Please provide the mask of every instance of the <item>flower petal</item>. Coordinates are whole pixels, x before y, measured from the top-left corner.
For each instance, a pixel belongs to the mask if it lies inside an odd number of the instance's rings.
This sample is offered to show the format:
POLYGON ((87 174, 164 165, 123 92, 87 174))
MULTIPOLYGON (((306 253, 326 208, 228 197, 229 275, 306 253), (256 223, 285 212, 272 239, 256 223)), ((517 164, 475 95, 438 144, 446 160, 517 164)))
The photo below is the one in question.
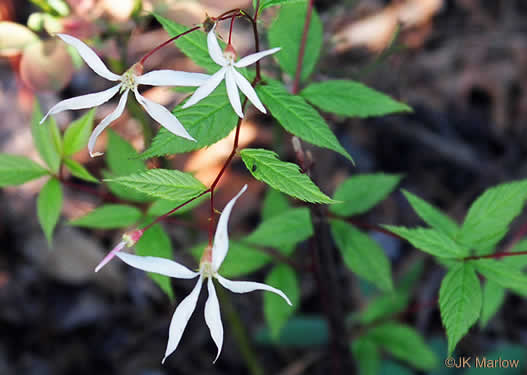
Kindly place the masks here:
POLYGON ((218 349, 217 355, 213 362, 214 364, 219 357, 221 352, 223 340, 223 333, 224 333, 222 324, 219 304, 218 300, 213 283, 212 278, 209 278, 207 284, 208 292, 209 296, 206 302, 205 307, 205 319, 206 323, 209 328, 212 338, 216 345, 218 349))
POLYGON ((207 74, 168 70, 155 70, 147 73, 136 78, 136 82, 139 84, 157 86, 199 86, 212 76, 207 74))
POLYGON ((244 117, 241 105, 238 89, 236 84, 234 72, 234 68, 231 66, 227 67, 225 79, 226 84, 226 88, 229 100, 235 112, 240 118, 244 117))
POLYGON ((93 152, 97 138, 102 132, 108 126, 119 117, 121 116, 125 108, 128 96, 129 90, 125 90, 120 99, 118 105, 114 111, 107 116, 99 123, 90 136, 88 143, 88 148, 90 156, 94 157, 103 155, 103 153, 97 152, 93 152))
POLYGON ((207 38, 207 42, 209 54, 213 61, 217 64, 223 67, 228 63, 224 56, 221 48, 217 40, 215 31, 216 25, 214 25, 208 34, 207 38))
POLYGON ((219 269, 224 259, 227 254, 229 245, 228 230, 228 221, 233 207, 237 200, 247 189, 247 185, 244 185, 238 194, 228 202, 220 216, 215 234, 212 251, 212 265, 215 272, 219 269))
POLYGON ((198 299, 202 284, 202 278, 200 274, 198 281, 192 291, 177 307, 172 317, 169 329, 169 337, 164 358, 162 359, 162 363, 164 363, 167 357, 176 350, 188 322, 195 309, 198 299))
POLYGON ((197 103, 206 97, 212 92, 213 92, 223 79, 226 71, 226 67, 222 67, 219 71, 215 73, 202 85, 197 89, 194 93, 185 103, 182 108, 184 109, 189 107, 197 103))
POLYGON ((235 293, 245 293, 250 292, 256 290, 261 290, 273 292, 281 297, 292 307, 292 304, 287 296, 280 290, 270 286, 266 284, 256 282, 244 281, 232 281, 225 278, 217 274, 216 277, 222 286, 235 293))
POLYGON ((119 84, 108 89, 100 92, 79 96, 68 99, 61 101, 53 106, 47 113, 40 122, 41 125, 46 119, 50 115, 56 114, 66 110, 74 110, 81 109, 90 108, 101 105, 111 99, 120 89, 121 85, 119 84))
POLYGON ((150 116, 161 125, 174 134, 181 137, 194 141, 196 141, 186 130, 178 119, 168 110, 163 106, 146 98, 139 94, 138 90, 134 90, 134 93, 137 100, 143 107, 150 116))
POLYGON ((192 279, 200 274, 190 270, 184 266, 176 262, 169 259, 150 256, 140 256, 122 252, 115 254, 123 261, 133 267, 144 271, 157 273, 165 276, 182 279, 192 279))
POLYGON ((256 92, 247 79, 233 68, 234 79, 235 79, 237 85, 240 89, 257 109, 264 113, 267 113, 265 108, 257 96, 256 92))
POLYGON ((242 68, 252 64, 264 57, 273 54, 277 52, 282 48, 279 47, 263 51, 246 56, 235 63, 234 64, 235 67, 242 68))
POLYGON ((118 75, 110 71, 96 53, 82 41, 72 36, 65 34, 60 34, 59 32, 58 36, 65 42, 75 48, 81 57, 92 70, 100 76, 112 81, 116 81, 121 80, 121 76, 118 75))
POLYGON ((104 266, 121 250, 126 246, 126 242, 125 241, 121 241, 111 250, 95 268, 95 272, 97 272, 104 266))

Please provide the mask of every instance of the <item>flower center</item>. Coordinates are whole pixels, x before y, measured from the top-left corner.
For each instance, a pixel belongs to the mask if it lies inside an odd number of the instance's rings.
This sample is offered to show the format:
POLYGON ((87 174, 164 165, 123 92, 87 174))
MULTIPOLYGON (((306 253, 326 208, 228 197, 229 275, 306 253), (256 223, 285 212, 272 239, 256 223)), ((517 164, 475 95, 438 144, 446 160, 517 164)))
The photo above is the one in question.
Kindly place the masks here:
POLYGON ((134 90, 136 89, 138 85, 137 83, 135 74, 130 69, 123 74, 121 78, 122 83, 121 90, 122 91, 129 89, 130 90, 134 90))
POLYGON ((204 278, 212 278, 215 272, 213 270, 212 263, 208 262, 202 262, 200 266, 200 272, 204 278))
POLYGON ((236 57, 236 52, 232 46, 233 45, 227 45, 227 47, 225 49, 223 54, 229 65, 233 65, 235 61, 236 57))

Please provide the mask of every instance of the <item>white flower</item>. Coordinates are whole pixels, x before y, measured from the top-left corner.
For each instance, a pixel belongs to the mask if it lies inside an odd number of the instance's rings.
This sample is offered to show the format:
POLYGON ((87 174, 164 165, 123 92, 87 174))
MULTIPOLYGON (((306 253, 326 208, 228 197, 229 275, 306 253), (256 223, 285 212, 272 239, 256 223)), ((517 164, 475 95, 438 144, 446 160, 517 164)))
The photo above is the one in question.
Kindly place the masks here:
POLYGON ((266 56, 278 52, 281 48, 274 48, 249 55, 241 59, 237 62, 234 62, 235 55, 234 51, 229 44, 223 54, 216 38, 215 25, 208 33, 207 40, 209 55, 215 63, 221 66, 221 69, 210 77, 207 81, 203 83, 183 106, 184 109, 199 102, 211 93, 221 82, 225 78, 227 94, 234 110, 239 117, 243 118, 243 114, 238 89, 239 88, 253 104, 257 108, 262 112, 266 114, 266 110, 259 99, 255 91, 247 79, 235 69, 245 67, 256 62, 266 56))
POLYGON ((257 290, 264 290, 279 294, 290 306, 291 303, 287 296, 281 291, 265 284, 246 281, 231 281, 219 275, 218 270, 227 254, 229 245, 228 232, 228 220, 232 209, 237 199, 247 188, 246 184, 241 190, 225 207, 220 217, 214 239, 213 247, 206 249, 201 260, 199 272, 194 272, 182 265, 174 261, 158 257, 140 256, 120 252, 115 255, 131 266, 148 272, 152 272, 175 278, 186 279, 198 278, 196 285, 188 296, 179 304, 172 317, 169 329, 169 337, 165 355, 162 361, 163 364, 167 357, 176 350, 188 321, 195 309, 204 279, 207 279, 208 298, 205 305, 205 320, 212 338, 216 345, 218 350, 214 363, 219 356, 222 348, 223 338, 223 329, 218 301, 212 279, 216 278, 221 285, 235 293, 245 293, 257 290))
POLYGON ((205 82, 210 76, 205 74, 166 70, 155 70, 142 75, 142 64, 135 64, 121 76, 111 72, 93 50, 80 40, 74 37, 64 34, 57 34, 64 42, 74 47, 85 62, 98 75, 111 81, 116 81, 120 83, 104 91, 85 95, 63 100, 52 107, 41 121, 41 125, 49 115, 68 110, 91 108, 105 103, 120 91, 121 95, 117 108, 102 120, 92 133, 88 145, 89 152, 92 157, 103 154, 93 151, 97 138, 104 129, 123 114, 130 89, 134 92, 136 99, 152 118, 171 132, 184 138, 195 141, 175 116, 163 106, 148 99, 139 94, 137 88, 140 84, 156 86, 198 86, 205 82))

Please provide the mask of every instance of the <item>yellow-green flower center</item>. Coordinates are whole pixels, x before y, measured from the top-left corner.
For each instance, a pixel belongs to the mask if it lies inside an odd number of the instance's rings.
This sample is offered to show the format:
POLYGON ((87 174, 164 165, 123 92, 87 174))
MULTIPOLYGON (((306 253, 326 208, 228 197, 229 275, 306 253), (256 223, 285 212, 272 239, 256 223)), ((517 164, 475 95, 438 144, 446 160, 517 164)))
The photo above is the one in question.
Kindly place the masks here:
POLYGON ((212 264, 209 262, 202 262, 200 266, 200 273, 202 274, 203 278, 211 278, 213 277, 215 272, 213 270, 212 264))
POLYGON ((137 85, 136 77, 132 71, 131 72, 132 68, 123 74, 121 78, 122 85, 121 86, 121 92, 125 90, 134 90, 136 89, 138 84, 137 85))

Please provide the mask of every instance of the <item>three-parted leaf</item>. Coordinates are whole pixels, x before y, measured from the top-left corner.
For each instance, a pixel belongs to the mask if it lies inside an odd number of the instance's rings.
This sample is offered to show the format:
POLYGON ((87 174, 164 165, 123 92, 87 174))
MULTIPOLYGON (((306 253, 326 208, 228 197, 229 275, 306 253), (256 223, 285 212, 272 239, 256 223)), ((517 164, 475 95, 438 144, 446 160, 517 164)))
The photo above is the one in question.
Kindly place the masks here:
POLYGON ((300 93, 305 99, 323 111, 351 117, 359 117, 382 116, 388 114, 400 112, 407 112, 412 110, 406 104, 399 102, 386 95, 368 87, 360 83, 348 80, 330 80, 311 84, 300 93))
POLYGON ((378 345, 376 344, 370 339, 364 336, 361 336, 351 342, 351 349, 354 358, 357 364, 360 375, 378 375, 380 370, 381 360, 381 356, 378 345))
POLYGON ((0 187, 25 184, 24 183, 48 174, 47 170, 31 160, 25 157, 21 156, 5 154, 0 154, 0 187))
POLYGON ((367 212, 378 203, 387 197, 396 187, 399 183, 402 177, 401 175, 394 175, 380 173, 376 174, 362 174, 355 176, 349 178, 339 185, 334 195, 334 199, 343 202, 329 206, 331 212, 341 216, 351 216, 367 212))
POLYGON ((389 260, 381 247, 368 235, 363 233, 348 223, 338 220, 331 220, 331 228, 334 239, 347 267, 360 277, 371 282, 383 291, 391 291, 393 287, 390 264, 389 260))
POLYGON ((290 207, 290 205, 285 195, 274 189, 269 188, 265 196, 263 201, 261 215, 263 220, 269 219, 282 213, 286 212, 290 207))
POLYGON ((469 248, 461 245, 445 234, 434 229, 424 228, 411 228, 391 226, 385 225, 384 227, 390 231, 406 239, 415 247, 432 255, 443 258, 461 258, 469 255, 469 248))
POLYGON ((308 208, 293 208, 264 221, 248 236, 243 240, 249 243, 260 246, 267 246, 275 248, 280 251, 284 249, 292 249, 291 245, 296 244, 312 236, 313 232, 313 227, 311 221, 310 213, 308 208))
MULTIPOLYGON (((134 247, 137 255, 144 256, 151 256, 172 259, 173 255, 170 237, 168 235, 159 224, 156 224, 146 231, 135 245, 134 247)), ((174 297, 173 291, 169 277, 155 273, 147 273, 172 300, 174 297)))
POLYGON ((53 232, 59 219, 63 202, 63 194, 60 182, 55 178, 51 178, 43 187, 40 192, 37 199, 37 214, 39 222, 43 230, 47 240, 51 247, 53 236, 53 232))
POLYGON ((519 214, 523 209, 527 196, 527 181, 524 180, 516 182, 502 184, 487 190, 472 204, 462 226, 457 238, 462 243, 477 249, 480 253, 484 253, 492 249, 503 237, 507 233, 509 225, 519 214))
POLYGON ((478 319, 480 315, 482 303, 482 294, 480 282, 472 265, 468 263, 461 263, 451 268, 443 280, 441 284, 439 295, 439 304, 442 321, 446 329, 448 340, 448 355, 452 354, 456 345, 469 329, 478 319))
POLYGON ((96 209, 81 217, 74 220, 70 221, 70 225, 82 227, 102 229, 113 229, 122 228, 136 224, 142 216, 141 211, 137 208, 125 205, 112 204, 108 204, 97 208, 96 209))
MULTIPOLYGON (((302 43, 303 32, 307 9, 307 0, 300 3, 296 3, 282 2, 282 6, 277 17, 273 22, 269 29, 268 35, 269 41, 271 47, 280 47, 281 51, 276 56, 282 69, 291 76, 295 77, 297 66, 300 47, 302 43)), ((319 58, 323 40, 323 27, 317 12, 313 9, 306 41, 302 66, 301 80, 305 80, 312 73, 319 58)))
POLYGON ((284 264, 281 264, 274 267, 266 278, 264 283, 280 289, 287 295, 293 305, 290 306, 280 297, 272 293, 264 293, 264 315, 271 332, 272 337, 277 340, 281 330, 288 320, 293 314, 300 301, 300 288, 295 271, 290 267, 284 264))
POLYGON ((150 196, 167 200, 182 201, 192 198, 207 189, 204 185, 190 174, 176 170, 156 169, 153 169, 126 176, 119 177, 107 180, 124 186, 142 193, 150 195, 150 196))
POLYGON ((225 85, 223 82, 216 90, 207 97, 198 103, 188 108, 184 109, 177 107, 174 111, 175 116, 184 124, 185 128, 197 141, 191 141, 175 135, 163 128, 162 127, 153 140, 151 147, 141 154, 141 158, 145 159, 156 156, 161 156, 169 154, 182 153, 202 148, 213 144, 226 137, 236 126, 238 121, 238 117, 233 110, 225 90, 225 85))
POLYGON ((431 370, 438 366, 439 362, 437 356, 428 346, 421 335, 409 326, 394 322, 390 322, 374 327, 368 332, 367 337, 377 345, 389 352, 392 356, 409 364, 413 367, 424 371, 431 370))
POLYGON ((403 193, 413 208, 419 216, 422 219, 433 228, 453 238, 459 230, 458 225, 454 221, 427 202, 413 194, 403 189, 403 193))
POLYGON ((257 180, 265 182, 273 188, 301 200, 313 203, 333 203, 335 202, 321 191, 306 174, 301 173, 300 168, 295 164, 279 160, 277 154, 272 151, 261 149, 245 149, 240 152, 242 159, 250 172, 257 180))
POLYGON ((87 113, 80 118, 70 124, 66 130, 64 134, 64 143, 63 152, 65 156, 70 156, 81 150, 87 146, 90 135, 92 130, 95 110, 93 109, 87 113))
POLYGON ((258 85, 256 88, 259 97, 269 110, 271 115, 276 119, 285 130, 314 145, 335 151, 352 161, 351 157, 345 149, 340 144, 336 137, 320 114, 300 96, 289 94, 282 84, 271 80, 267 80, 264 84, 258 85))

